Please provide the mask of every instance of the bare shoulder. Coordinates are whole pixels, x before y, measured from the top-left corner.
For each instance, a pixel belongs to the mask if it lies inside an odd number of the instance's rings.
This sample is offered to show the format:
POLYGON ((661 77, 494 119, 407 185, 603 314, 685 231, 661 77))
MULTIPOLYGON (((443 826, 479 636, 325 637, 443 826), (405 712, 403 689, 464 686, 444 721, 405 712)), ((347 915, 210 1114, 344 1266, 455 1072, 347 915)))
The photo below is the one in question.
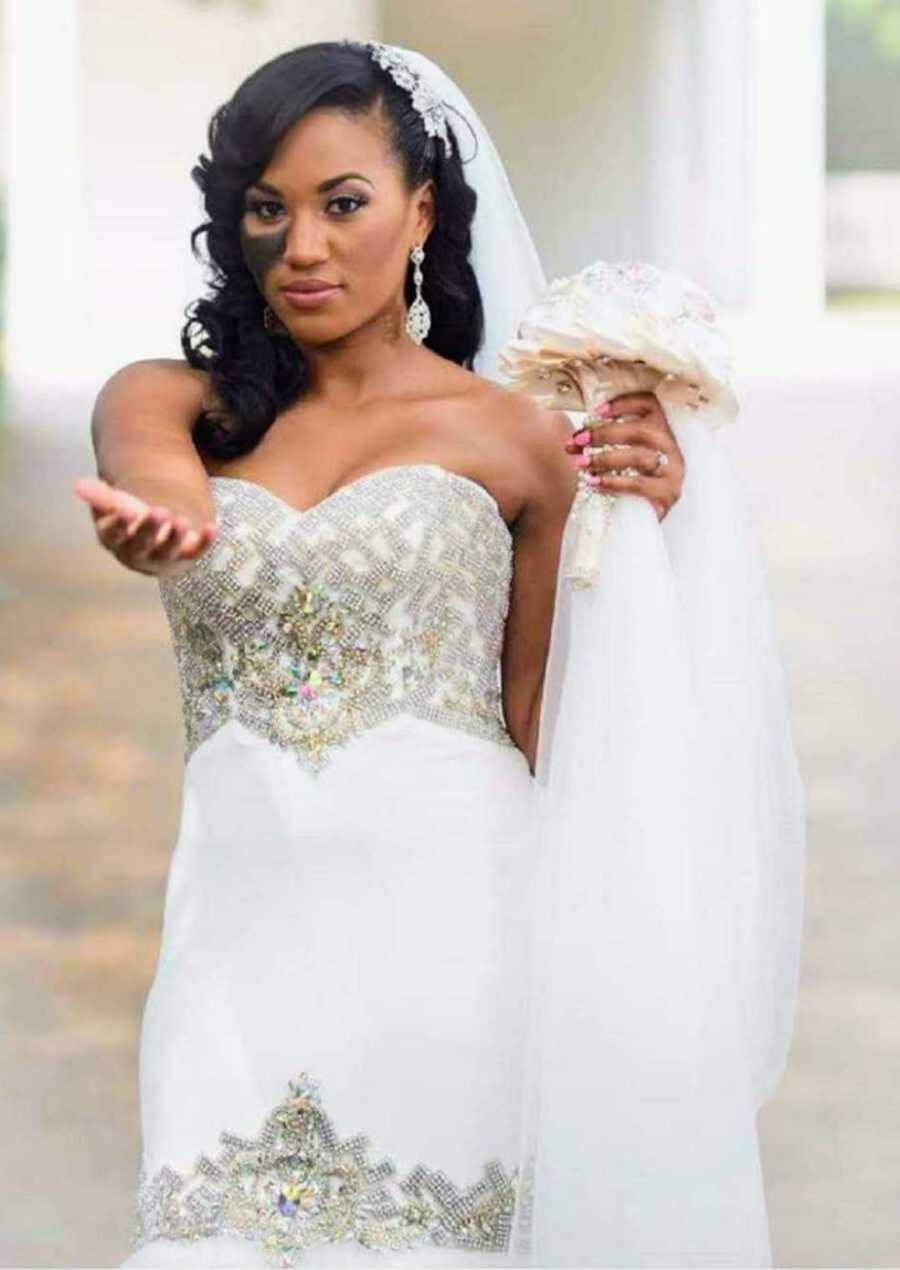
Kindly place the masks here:
POLYGON ((570 455, 563 448, 573 435, 572 424, 564 411, 544 408, 528 396, 487 380, 481 380, 478 389, 484 404, 483 418, 488 422, 491 436, 508 474, 508 497, 522 526, 530 522, 563 522, 568 514, 577 488, 577 473, 570 455))
POLYGON ((164 358, 149 358, 126 364, 113 373, 100 389, 93 407, 90 423, 91 439, 101 477, 115 480, 123 471, 163 461, 170 463, 185 460, 189 466, 197 460, 192 431, 197 419, 209 407, 207 375, 183 361, 164 358))
POLYGON ((115 371, 103 385, 98 396, 98 407, 113 402, 127 402, 137 398, 157 404, 170 404, 195 415, 207 406, 210 392, 208 372, 192 366, 183 359, 147 358, 129 363, 115 371))

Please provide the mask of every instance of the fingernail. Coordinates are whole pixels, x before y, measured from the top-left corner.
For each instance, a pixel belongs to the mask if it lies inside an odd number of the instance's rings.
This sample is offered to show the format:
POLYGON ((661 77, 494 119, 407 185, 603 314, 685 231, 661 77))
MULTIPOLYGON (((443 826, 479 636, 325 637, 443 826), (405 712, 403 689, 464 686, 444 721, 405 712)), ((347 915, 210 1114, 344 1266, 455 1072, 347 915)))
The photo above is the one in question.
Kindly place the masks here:
POLYGON ((603 416, 607 416, 613 413, 613 408, 610 402, 605 402, 595 408, 595 413, 603 416))
POLYGON ((603 479, 601 474, 591 473, 586 478, 588 483, 594 486, 601 484, 603 479))
POLYGON ((588 467, 591 462, 591 456, 583 454, 574 457, 574 466, 581 468, 588 467))
POLYGON ((591 433, 589 429, 583 429, 574 435, 572 439, 575 443, 580 445, 588 442, 591 438, 591 433))

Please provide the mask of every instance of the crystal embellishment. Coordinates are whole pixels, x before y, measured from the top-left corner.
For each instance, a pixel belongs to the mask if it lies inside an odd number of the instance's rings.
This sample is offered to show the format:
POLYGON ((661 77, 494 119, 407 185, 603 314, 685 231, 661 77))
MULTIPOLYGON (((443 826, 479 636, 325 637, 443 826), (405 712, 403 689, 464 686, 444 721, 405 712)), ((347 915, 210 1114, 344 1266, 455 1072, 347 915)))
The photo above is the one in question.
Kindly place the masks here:
POLYGON ((412 68, 396 47, 376 41, 365 41, 364 45, 378 64, 389 73, 393 81, 410 93, 414 109, 421 115, 427 134, 442 139, 447 157, 453 153, 453 147, 449 136, 445 112, 440 99, 424 78, 412 68))
POLYGON ((421 344, 427 336, 431 325, 430 310, 421 293, 421 286, 423 279, 421 264, 424 259, 424 251, 421 246, 416 246, 411 253, 411 258, 414 265, 414 280, 417 290, 417 294, 409 309, 407 317, 407 329, 411 337, 416 343, 421 344))
POLYGON ((512 570, 512 537, 490 493, 475 481, 432 464, 393 466, 366 475, 306 511, 299 512, 260 485, 237 478, 212 478, 220 530, 212 545, 185 574, 159 581, 160 595, 171 629, 182 698, 187 760, 199 745, 232 718, 292 755, 314 775, 323 770, 337 750, 366 729, 404 712, 513 747, 502 713, 500 663, 512 570))
POLYGON ((233 1235, 260 1242, 268 1265, 300 1265, 303 1250, 320 1244, 354 1241, 370 1249, 406 1251, 426 1244, 491 1252, 508 1249, 516 1200, 517 1170, 508 1173, 496 1157, 485 1164, 482 1178, 461 1191, 444 1173, 419 1163, 401 1177, 392 1159, 371 1160, 369 1136, 361 1133, 341 1141, 322 1105, 316 1083, 304 1071, 289 1082, 290 1093, 270 1112, 257 1138, 248 1139, 226 1131, 220 1134, 221 1150, 212 1158, 201 1155, 187 1176, 166 1165, 149 1177, 142 1160, 138 1184, 137 1217, 131 1243, 136 1250, 152 1239, 195 1240, 218 1235, 233 1235))

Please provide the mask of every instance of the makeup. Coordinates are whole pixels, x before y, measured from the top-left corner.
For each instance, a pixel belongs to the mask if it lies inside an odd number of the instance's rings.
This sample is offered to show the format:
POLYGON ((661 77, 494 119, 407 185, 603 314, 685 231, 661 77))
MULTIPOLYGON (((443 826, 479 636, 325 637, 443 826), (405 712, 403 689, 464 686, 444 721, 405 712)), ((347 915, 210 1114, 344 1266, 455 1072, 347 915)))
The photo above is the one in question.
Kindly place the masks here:
POLYGON ((281 295, 286 303, 297 309, 308 309, 320 306, 339 293, 342 288, 335 286, 326 289, 308 292, 282 290, 281 295))

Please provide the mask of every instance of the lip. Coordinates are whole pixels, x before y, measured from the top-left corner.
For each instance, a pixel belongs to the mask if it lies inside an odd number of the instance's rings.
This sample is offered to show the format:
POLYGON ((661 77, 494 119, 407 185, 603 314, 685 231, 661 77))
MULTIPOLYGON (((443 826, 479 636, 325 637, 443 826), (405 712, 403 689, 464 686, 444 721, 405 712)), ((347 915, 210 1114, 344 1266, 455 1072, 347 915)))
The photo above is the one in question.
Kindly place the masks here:
POLYGON ((284 285, 281 289, 287 291, 299 291, 306 292, 323 289, 329 289, 338 285, 329 283, 325 279, 315 278, 307 278, 303 279, 297 279, 290 283, 284 285))
POLYGON ((323 302, 341 290, 339 285, 321 287, 311 290, 283 289, 282 293, 286 301, 295 307, 302 308, 313 307, 323 302))

